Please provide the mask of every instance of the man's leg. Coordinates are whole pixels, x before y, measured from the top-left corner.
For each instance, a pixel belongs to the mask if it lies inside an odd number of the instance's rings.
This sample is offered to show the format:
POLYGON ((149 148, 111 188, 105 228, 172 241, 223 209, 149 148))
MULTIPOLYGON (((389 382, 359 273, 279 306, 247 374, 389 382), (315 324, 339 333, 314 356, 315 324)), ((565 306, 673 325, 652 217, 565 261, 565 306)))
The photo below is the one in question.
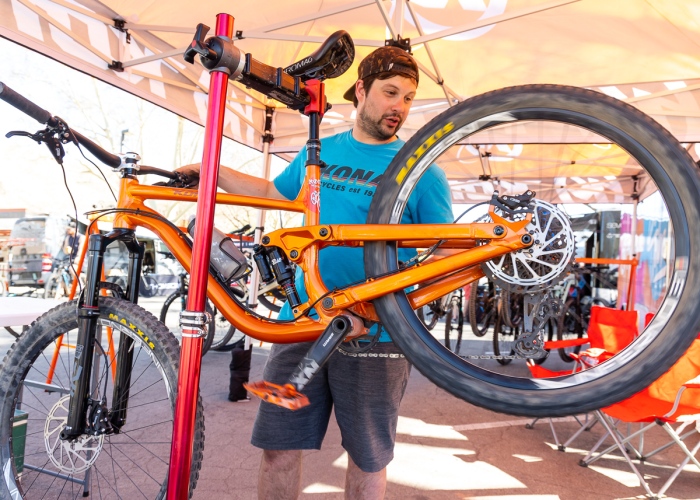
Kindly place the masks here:
POLYGON ((380 500, 384 498, 386 487, 386 467, 378 472, 368 473, 363 471, 356 465, 352 459, 348 455, 348 468, 346 473, 345 492, 345 498, 350 500, 380 500))
POLYGON ((302 450, 263 450, 263 454, 258 479, 258 499, 263 500, 296 500, 301 493, 302 450))
POLYGON ((410 365, 393 343, 379 343, 365 356, 351 356, 340 351, 335 353, 329 362, 329 382, 335 406, 335 415, 342 435, 342 445, 348 453, 348 468, 346 476, 345 496, 349 499, 380 499, 384 497, 386 486, 386 468, 393 458, 399 407, 410 375, 410 365))
MULTIPOLYGON (((300 493, 301 482, 300 478, 302 450, 320 449, 328 424, 332 408, 332 401, 326 378, 325 368, 321 368, 320 372, 303 390, 311 402, 309 406, 293 411, 265 402, 261 402, 253 429, 251 444, 263 450, 258 485, 258 495, 260 499, 296 499, 300 493)), ((307 352, 311 343, 303 344, 274 344, 264 371, 263 378, 273 383, 284 384, 307 352)))

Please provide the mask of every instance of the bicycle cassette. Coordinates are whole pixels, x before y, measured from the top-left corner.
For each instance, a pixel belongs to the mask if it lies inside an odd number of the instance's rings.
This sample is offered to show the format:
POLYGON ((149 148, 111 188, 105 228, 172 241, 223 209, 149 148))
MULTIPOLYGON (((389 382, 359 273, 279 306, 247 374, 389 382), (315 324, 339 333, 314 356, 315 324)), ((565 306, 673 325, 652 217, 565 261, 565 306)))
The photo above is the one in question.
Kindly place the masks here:
POLYGON ((521 293, 545 289, 557 282, 570 271, 574 261, 575 249, 575 240, 569 217, 553 205, 541 200, 535 199, 530 202, 533 207, 532 220, 526 227, 535 242, 531 247, 507 254, 482 264, 482 269, 489 278, 500 286, 516 293, 521 293))

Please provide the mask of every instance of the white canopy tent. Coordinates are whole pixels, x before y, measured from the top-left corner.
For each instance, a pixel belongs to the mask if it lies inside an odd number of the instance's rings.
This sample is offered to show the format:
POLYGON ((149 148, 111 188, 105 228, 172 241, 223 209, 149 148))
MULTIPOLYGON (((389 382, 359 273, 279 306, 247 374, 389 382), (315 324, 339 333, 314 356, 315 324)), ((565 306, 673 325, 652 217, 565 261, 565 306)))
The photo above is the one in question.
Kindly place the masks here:
MULTIPOLYGON (((241 1, 233 3, 215 0, 194 4, 180 0, 143 2, 127 0, 0 0, 0 35, 153 102, 200 124, 205 120, 208 75, 199 64, 187 65, 181 57, 199 21, 212 26, 217 12, 228 12, 235 16, 236 45, 266 64, 285 67, 311 52, 334 31, 342 28, 352 35, 357 48, 356 62, 387 40, 408 39, 422 71, 418 98, 400 134, 405 139, 441 111, 466 97, 505 86, 529 83, 553 83, 586 86, 627 101, 653 116, 689 147, 700 141, 700 60, 697 56, 700 39, 700 3, 669 0, 409 0, 241 1)), ((636 173, 621 150, 613 151, 599 139, 565 132, 556 127, 530 129, 521 126, 518 130, 500 126, 468 144, 457 145, 445 156, 455 202, 471 203, 483 200, 494 189, 521 191, 530 187, 551 202, 629 202, 633 190, 631 176, 636 173), (581 165, 588 165, 582 178, 581 165)), ((229 86, 226 136, 265 152, 289 157, 305 144, 305 117, 233 82, 229 86), (265 113, 273 107, 272 146, 265 142, 265 113)), ((356 63, 345 75, 326 84, 332 109, 323 120, 322 136, 351 128, 355 109, 341 97, 356 77, 356 63)))

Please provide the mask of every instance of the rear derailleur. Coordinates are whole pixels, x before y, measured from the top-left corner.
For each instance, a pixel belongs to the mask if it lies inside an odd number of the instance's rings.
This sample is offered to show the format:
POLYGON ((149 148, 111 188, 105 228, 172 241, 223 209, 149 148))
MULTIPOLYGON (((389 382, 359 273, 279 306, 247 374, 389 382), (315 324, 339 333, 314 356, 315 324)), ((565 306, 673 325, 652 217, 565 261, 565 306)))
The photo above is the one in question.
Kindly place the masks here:
POLYGON ((562 306, 561 301, 555 298, 547 291, 525 293, 524 297, 523 326, 522 334, 516 339, 513 348, 518 357, 530 359, 540 359, 546 356, 547 352, 544 348, 544 328, 549 320, 553 317, 558 316, 562 310, 562 306))

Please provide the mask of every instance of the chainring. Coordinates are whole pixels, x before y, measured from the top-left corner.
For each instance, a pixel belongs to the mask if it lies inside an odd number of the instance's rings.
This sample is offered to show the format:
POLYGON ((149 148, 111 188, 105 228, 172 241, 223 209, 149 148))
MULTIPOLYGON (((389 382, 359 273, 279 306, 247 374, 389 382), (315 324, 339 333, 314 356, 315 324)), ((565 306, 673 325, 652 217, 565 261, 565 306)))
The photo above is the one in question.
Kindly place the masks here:
MULTIPOLYGON (((569 217, 563 212, 550 203, 534 198, 530 203, 533 207, 532 220, 526 227, 535 242, 531 247, 507 254, 482 264, 482 269, 489 278, 500 286, 512 292, 519 293, 533 292, 546 289, 558 281, 572 269, 575 253, 575 240, 569 217)), ((497 214, 507 218, 508 214, 497 214)))

